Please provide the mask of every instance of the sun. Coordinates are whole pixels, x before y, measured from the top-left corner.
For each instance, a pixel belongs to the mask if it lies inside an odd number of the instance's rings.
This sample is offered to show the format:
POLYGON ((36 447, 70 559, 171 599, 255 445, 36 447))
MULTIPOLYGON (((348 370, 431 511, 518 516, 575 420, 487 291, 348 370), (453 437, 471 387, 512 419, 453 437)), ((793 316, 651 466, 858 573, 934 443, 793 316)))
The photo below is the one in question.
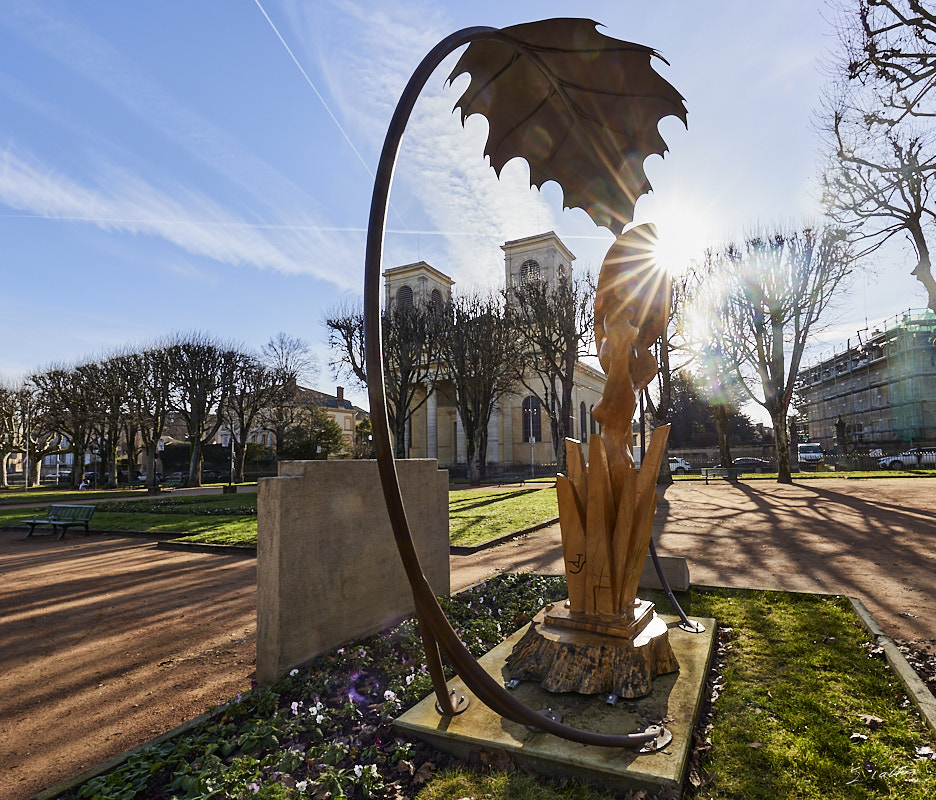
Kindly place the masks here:
POLYGON ((692 263, 701 261, 707 248, 716 245, 720 237, 720 229, 708 212, 690 202, 675 199, 667 201, 659 200, 651 206, 642 207, 641 212, 646 211, 645 221, 652 221, 657 228, 656 261, 674 277, 686 271, 692 263))

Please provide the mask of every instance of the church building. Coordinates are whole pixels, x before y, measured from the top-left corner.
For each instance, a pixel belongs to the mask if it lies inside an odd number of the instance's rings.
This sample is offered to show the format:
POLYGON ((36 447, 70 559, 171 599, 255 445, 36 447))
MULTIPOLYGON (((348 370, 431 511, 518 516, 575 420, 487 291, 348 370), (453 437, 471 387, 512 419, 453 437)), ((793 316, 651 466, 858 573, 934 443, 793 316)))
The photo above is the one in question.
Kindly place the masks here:
MULTIPOLYGON (((487 461, 489 467, 519 467, 523 465, 556 463, 551 440, 549 417, 541 407, 540 400, 518 384, 515 393, 503 396, 489 423, 487 461)), ((467 463, 464 431, 458 416, 453 383, 442 378, 412 417, 407 430, 407 450, 410 458, 437 458, 442 468, 467 463)), ((529 281, 543 280, 555 285, 562 277, 571 277, 574 256, 553 231, 507 242, 502 246, 505 256, 505 284, 507 288, 519 286, 529 281)), ((454 281, 424 261, 389 269, 384 272, 387 308, 397 304, 444 303, 450 300, 454 281)), ((599 431, 592 414, 593 406, 600 400, 606 379, 601 369, 577 362, 572 396, 574 409, 571 435, 587 445, 589 437, 599 431)))

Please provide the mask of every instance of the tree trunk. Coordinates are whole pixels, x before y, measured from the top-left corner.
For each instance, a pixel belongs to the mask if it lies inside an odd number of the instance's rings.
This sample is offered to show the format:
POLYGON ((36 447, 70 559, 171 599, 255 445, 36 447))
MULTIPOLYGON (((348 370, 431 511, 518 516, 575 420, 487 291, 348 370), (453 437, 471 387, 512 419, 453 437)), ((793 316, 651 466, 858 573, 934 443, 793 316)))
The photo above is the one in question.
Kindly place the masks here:
POLYGON ((478 481, 479 483, 486 478, 486 464, 488 440, 487 431, 487 422, 479 430, 478 440, 476 444, 475 457, 478 467, 478 481))
MULTIPOLYGON (((144 470, 147 477, 147 483, 149 488, 153 489, 157 486, 156 481, 156 443, 145 445, 144 452, 144 470)), ((128 482, 133 480, 134 471, 130 471, 128 466, 128 482)))
POLYGON ((728 431, 729 420, 728 415, 728 407, 724 404, 716 404, 714 407, 714 415, 719 452, 719 458, 720 462, 719 466, 727 468, 731 467, 733 461, 730 450, 728 431))
POLYGON ((663 458, 660 465, 657 478, 657 485, 672 485, 674 481, 673 480, 668 458, 663 458))
POLYGON ((106 488, 113 489, 117 488, 117 456, 116 437, 110 437, 105 451, 104 466, 108 476, 105 484, 106 488))
MULTIPOLYGON (((573 388, 575 359, 573 354, 572 360, 566 359, 566 374, 560 378, 562 390, 562 396, 560 406, 561 419, 564 421, 564 425, 560 425, 554 446, 554 450, 557 466, 557 474, 567 474, 567 464, 565 440, 573 429, 570 423, 572 408, 572 392, 573 388)), ((579 437, 584 440, 584 436, 579 437)))
POLYGON ((85 465, 87 453, 86 449, 82 449, 81 451, 73 450, 73 465, 71 477, 71 482, 72 488, 78 489, 84 478, 85 465))
POLYGON ((775 438, 778 463, 778 483, 791 485, 793 483, 790 462, 790 452, 785 411, 781 407, 780 411, 771 411, 771 419, 775 438))
POLYGON ((137 470, 138 460, 138 453, 136 443, 138 430, 138 426, 134 424, 127 424, 125 428, 127 460, 127 471, 128 477, 133 476, 137 470))
POLYGON ((41 463, 42 459, 31 454, 29 465, 28 476, 26 476, 26 488, 33 487, 40 485, 41 463))
POLYGON ((202 443, 200 438, 194 438, 190 443, 191 451, 188 478, 186 482, 186 486, 191 487, 197 487, 201 486, 201 482, 203 462, 203 458, 202 443))
POLYGON ((404 416, 402 423, 395 419, 393 421, 394 459, 405 459, 409 457, 406 451, 406 421, 404 416))
POLYGON ((918 262, 912 273, 927 291, 929 309, 936 313, 936 281, 931 270, 931 261, 927 243, 921 227, 917 225, 911 227, 910 232, 917 252, 918 262))
POLYGON ((244 483, 244 474, 246 455, 246 443, 235 440, 234 445, 235 462, 234 467, 234 475, 232 475, 232 482, 239 483, 244 483))
POLYGON ((5 488, 9 486, 7 475, 7 469, 10 453, 4 452, 0 457, 0 486, 5 488))

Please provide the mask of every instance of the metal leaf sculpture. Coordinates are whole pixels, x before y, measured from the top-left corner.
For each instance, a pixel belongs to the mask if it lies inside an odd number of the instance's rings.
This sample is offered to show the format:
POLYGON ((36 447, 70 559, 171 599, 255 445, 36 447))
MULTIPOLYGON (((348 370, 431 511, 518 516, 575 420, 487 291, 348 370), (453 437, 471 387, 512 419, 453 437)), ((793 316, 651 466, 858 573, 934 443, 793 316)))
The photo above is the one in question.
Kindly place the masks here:
POLYGON ((502 29, 475 27, 455 32, 441 41, 423 58, 406 85, 390 121, 376 172, 368 225, 365 259, 365 348, 368 389, 378 467, 391 526, 411 589, 440 713, 459 714, 466 701, 449 693, 440 657, 440 649, 463 680, 481 701, 505 718, 584 744, 617 747, 654 747, 660 732, 655 726, 633 734, 602 734, 571 727, 526 707, 481 668, 450 626, 422 570, 407 520, 394 461, 386 407, 381 339, 380 281, 387 211, 394 167, 407 122, 421 90, 443 60, 462 45, 470 44, 452 75, 471 72, 471 84, 460 102, 463 116, 482 112, 490 121, 488 152, 497 171, 513 156, 528 159, 535 184, 554 179, 563 187, 567 204, 584 208, 596 222, 618 233, 631 219, 636 199, 649 188, 641 164, 649 154, 666 152, 655 126, 663 116, 674 115, 685 121, 685 109, 678 93, 648 66, 655 51, 609 38, 595 32, 596 22, 578 19, 553 19, 502 29))
POLYGON ((686 123, 686 111, 682 96, 651 68, 651 58, 660 56, 651 48, 610 38, 597 31, 597 23, 583 19, 552 19, 509 27, 501 32, 510 38, 472 42, 461 57, 449 77, 450 82, 467 71, 472 79, 456 105, 463 120, 477 112, 488 118, 489 130, 485 152, 498 176, 507 161, 520 156, 529 162, 531 185, 539 187, 553 179, 563 188, 565 207, 582 207, 596 223, 619 235, 632 218, 636 200, 651 188, 642 166, 648 155, 666 153, 666 146, 657 128, 661 119, 672 114, 686 123))

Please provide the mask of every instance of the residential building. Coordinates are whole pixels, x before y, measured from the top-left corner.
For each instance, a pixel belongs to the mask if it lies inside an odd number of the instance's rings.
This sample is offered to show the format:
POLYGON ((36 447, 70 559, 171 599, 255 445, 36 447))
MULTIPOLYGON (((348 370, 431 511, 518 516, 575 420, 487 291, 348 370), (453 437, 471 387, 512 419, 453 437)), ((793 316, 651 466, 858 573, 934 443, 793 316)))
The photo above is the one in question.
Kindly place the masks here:
MULTIPOLYGON (((551 440, 549 419, 537 398, 518 385, 515 393, 502 397, 488 425, 487 465, 553 464, 557 460, 551 440)), ((467 463, 467 452, 464 431, 456 409, 454 386, 450 380, 441 379, 426 400, 424 391, 415 402, 426 401, 415 410, 407 430, 406 450, 410 458, 435 458, 446 467, 467 463)), ((502 246, 505 256, 505 285, 510 288, 531 280, 543 280, 552 283, 571 275, 574 256, 553 231, 507 242, 502 246)), ((451 299, 452 279, 423 261, 384 271, 386 306, 396 304, 446 302, 451 299)), ((591 410, 601 397, 606 377, 599 368, 580 361, 575 368, 572 435, 586 445, 590 436, 599 431, 591 410)))
POLYGON ((344 398, 344 388, 338 385, 334 396, 312 389, 304 389, 300 387, 300 396, 303 401, 310 401, 323 408, 331 419, 341 428, 345 452, 352 452, 354 444, 355 427, 359 420, 358 415, 366 413, 355 407, 350 401, 344 398))
POLYGON ((936 445, 936 316, 930 310, 909 310, 872 329, 859 332, 856 341, 849 339, 844 347, 800 370, 800 392, 805 401, 809 441, 818 442, 829 452, 848 450, 862 452, 874 449, 895 450, 911 444, 936 445))
MULTIPOLYGON (((367 416, 367 412, 353 405, 344 395, 344 387, 336 386, 336 394, 332 395, 314 389, 298 386, 295 402, 299 405, 317 405, 323 408, 330 419, 336 423, 341 429, 344 442, 344 454, 350 453, 353 449, 356 425, 367 416)), ((273 448, 275 442, 275 437, 266 420, 261 417, 255 424, 248 436, 248 442, 258 442, 273 448)), ((215 443, 230 447, 231 433, 227 425, 222 425, 215 438, 215 443)))

